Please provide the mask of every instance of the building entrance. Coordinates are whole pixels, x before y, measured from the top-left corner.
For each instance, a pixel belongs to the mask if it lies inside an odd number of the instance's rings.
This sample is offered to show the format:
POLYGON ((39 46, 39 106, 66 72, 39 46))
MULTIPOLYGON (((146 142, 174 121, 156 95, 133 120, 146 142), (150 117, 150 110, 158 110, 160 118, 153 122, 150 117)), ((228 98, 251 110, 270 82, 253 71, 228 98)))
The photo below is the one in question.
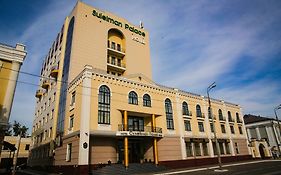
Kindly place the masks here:
MULTIPOLYGON (((135 139, 131 138, 133 139, 129 139, 128 143, 129 163, 140 163, 140 162, 144 157, 144 139, 135 139)), ((119 163, 123 163, 124 161, 124 142, 123 140, 119 140, 118 143, 118 161, 119 163)))

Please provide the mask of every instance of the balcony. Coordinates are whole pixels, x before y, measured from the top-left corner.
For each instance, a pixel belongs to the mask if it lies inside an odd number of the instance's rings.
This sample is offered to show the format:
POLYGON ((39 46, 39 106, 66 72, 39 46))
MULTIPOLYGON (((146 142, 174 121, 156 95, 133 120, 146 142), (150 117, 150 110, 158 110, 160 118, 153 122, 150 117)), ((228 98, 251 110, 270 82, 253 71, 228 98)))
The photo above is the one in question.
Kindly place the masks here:
POLYGON ((108 54, 117 55, 115 56, 121 57, 121 58, 125 56, 125 51, 122 47, 122 49, 120 48, 112 47, 108 47, 107 50, 108 50, 108 54))
POLYGON ((191 118, 192 114, 192 111, 187 111, 182 114, 185 116, 190 116, 191 118))
POLYGON ((113 70, 119 72, 124 72, 126 69, 126 65, 123 63, 122 63, 110 62, 112 63, 108 62, 107 65, 108 69, 113 70))
POLYGON ((203 113, 199 113, 198 115, 197 113, 197 118, 205 118, 205 114, 203 113))
POLYGON ((233 123, 234 121, 232 118, 228 118, 228 121, 233 123))
POLYGON ((241 119, 237 119, 237 123, 242 123, 242 120, 241 119))
POLYGON ((118 131, 116 135, 119 136, 139 136, 156 137, 163 137, 162 130, 162 128, 158 127, 151 128, 153 127, 149 126, 141 126, 127 125, 127 127, 123 124, 119 124, 118 127, 118 131))
POLYGON ((50 81, 47 79, 43 81, 42 88, 47 89, 50 87, 50 81))
POLYGON ((58 66, 53 66, 51 69, 51 71, 50 76, 54 78, 57 78, 59 70, 58 66))
POLYGON ((37 98, 41 98, 43 95, 43 91, 41 90, 37 90, 35 96, 37 98))
POLYGON ((223 116, 219 116, 219 120, 222 121, 226 121, 226 120, 223 116))
POLYGON ((213 114, 211 118, 210 114, 209 116, 208 114, 209 118, 208 116, 209 120, 212 120, 212 117, 213 117, 215 121, 217 119, 216 115, 213 114))

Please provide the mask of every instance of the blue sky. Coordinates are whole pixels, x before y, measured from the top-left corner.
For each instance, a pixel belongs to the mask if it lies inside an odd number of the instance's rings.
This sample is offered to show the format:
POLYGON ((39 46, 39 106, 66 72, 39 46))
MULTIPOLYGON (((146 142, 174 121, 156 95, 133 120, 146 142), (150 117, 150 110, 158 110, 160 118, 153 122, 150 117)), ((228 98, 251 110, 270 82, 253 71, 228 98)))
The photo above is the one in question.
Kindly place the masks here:
MULTIPOLYGON (((206 95, 206 88, 215 80, 218 86, 211 92, 213 97, 242 105, 244 115, 249 113, 266 116, 273 116, 273 108, 281 103, 281 0, 237 0, 233 1, 225 0, 140 0, 136 1, 124 0, 84 0, 82 1, 101 9, 111 12, 126 19, 137 26, 140 20, 144 22, 144 26, 150 33, 150 39, 153 80, 164 85, 178 88, 195 93, 206 95)), ((11 0, 7 1, 1 0, 0 5, 0 42, 9 44, 14 46, 18 42, 24 43, 27 47, 28 54, 21 70, 39 75, 42 62, 65 19, 75 5, 76 0, 66 0, 62 1, 50 0, 11 0)), ((17 120, 31 128, 34 116, 35 102, 34 95, 37 87, 25 84, 18 83, 10 121, 17 120)), ((18 80, 38 84, 38 78, 21 74, 18 80)))

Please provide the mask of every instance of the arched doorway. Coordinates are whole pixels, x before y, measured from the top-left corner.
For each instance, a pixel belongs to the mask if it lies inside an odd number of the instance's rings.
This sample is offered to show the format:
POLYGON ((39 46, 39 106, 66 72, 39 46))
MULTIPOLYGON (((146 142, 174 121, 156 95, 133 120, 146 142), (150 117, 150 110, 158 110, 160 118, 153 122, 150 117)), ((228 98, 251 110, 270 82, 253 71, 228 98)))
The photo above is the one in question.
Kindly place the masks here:
POLYGON ((261 145, 260 143, 259 147, 259 151, 262 159, 266 158, 265 157, 265 153, 264 150, 265 148, 262 143, 261 145))

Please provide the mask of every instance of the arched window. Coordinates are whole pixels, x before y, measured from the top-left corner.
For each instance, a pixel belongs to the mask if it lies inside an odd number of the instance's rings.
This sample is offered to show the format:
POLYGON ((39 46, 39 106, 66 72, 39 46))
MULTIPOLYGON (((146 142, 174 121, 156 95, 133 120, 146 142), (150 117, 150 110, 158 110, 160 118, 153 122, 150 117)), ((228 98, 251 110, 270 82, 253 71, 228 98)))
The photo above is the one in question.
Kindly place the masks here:
POLYGON ((231 113, 232 112, 228 111, 228 121, 230 122, 234 121, 232 119, 231 113))
POLYGON ((110 90, 107 86, 103 85, 99 88, 98 101, 98 123, 101 124, 110 124, 110 90))
POLYGON ((170 99, 167 98, 165 101, 165 109, 166 115, 167 129, 174 129, 173 116, 172 105, 170 99))
POLYGON ((151 107, 151 99, 149 95, 147 94, 146 93, 143 97, 143 106, 150 107, 151 107))
POLYGON ((183 115, 189 115, 188 106, 189 105, 185 102, 183 102, 182 105, 182 111, 183 115))
POLYGON ((222 111, 221 109, 218 110, 219 120, 224 120, 223 116, 222 111))
POLYGON ((236 111, 236 117, 237 123, 242 123, 242 121, 241 121, 238 113, 236 111))
POLYGON ((136 92, 132 91, 129 93, 129 99, 128 103, 130 104, 134 104, 137 105, 138 103, 138 96, 136 92))
POLYGON ((196 116, 198 117, 202 117, 202 114, 200 105, 196 105, 196 116))

